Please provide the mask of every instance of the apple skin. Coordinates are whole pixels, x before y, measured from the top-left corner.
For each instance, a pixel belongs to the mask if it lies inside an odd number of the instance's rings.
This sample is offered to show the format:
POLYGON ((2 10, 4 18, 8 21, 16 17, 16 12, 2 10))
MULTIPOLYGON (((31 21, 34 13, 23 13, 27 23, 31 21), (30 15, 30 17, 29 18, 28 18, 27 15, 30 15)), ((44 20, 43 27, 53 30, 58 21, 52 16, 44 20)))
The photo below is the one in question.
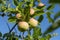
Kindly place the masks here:
POLYGON ((17 13, 16 16, 17 19, 20 19, 21 15, 20 13, 17 13))
POLYGON ((29 24, 33 26, 30 27, 36 27, 38 25, 38 21, 33 18, 30 18, 29 23, 29 24))
POLYGON ((35 11, 34 10, 33 8, 30 8, 30 15, 33 15, 35 11))
POLYGON ((21 32, 28 30, 29 28, 29 24, 27 22, 23 21, 21 22, 19 22, 18 25, 18 30, 23 31, 21 32))
POLYGON ((45 5, 43 3, 39 3, 39 4, 37 5, 41 7, 45 5))

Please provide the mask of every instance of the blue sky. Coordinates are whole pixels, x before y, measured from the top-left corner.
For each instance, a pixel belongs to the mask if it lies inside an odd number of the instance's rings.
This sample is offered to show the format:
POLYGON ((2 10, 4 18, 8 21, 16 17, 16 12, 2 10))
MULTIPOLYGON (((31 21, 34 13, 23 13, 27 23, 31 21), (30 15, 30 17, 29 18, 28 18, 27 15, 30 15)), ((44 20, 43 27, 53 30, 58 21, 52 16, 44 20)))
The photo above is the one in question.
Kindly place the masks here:
MULTIPOLYGON (((9 22, 7 20, 8 17, 6 16, 3 18, 0 16, 0 32, 2 32, 3 34, 10 31, 9 30, 8 27, 7 27, 6 22, 9 22)), ((46 18, 46 15, 44 14, 44 20, 42 22, 40 26, 41 27, 43 33, 52 24, 48 22, 48 19, 46 18)), ((56 31, 54 31, 53 33, 58 33, 58 36, 51 38, 51 40, 60 40, 60 31, 59 32, 60 28, 57 29, 56 31)), ((60 8, 58 4, 56 4, 55 8, 53 10, 54 11, 54 14, 51 15, 53 17, 55 13, 57 13, 58 11, 60 11, 60 8)), ((46 6, 50 5, 47 3, 48 0, 41 0, 46 6)), ((13 25, 14 25, 14 23, 9 23, 10 28, 12 28, 13 25)), ((15 6, 11 6, 11 7, 15 7, 15 6)), ((18 30, 17 30, 18 33, 17 34, 19 33, 18 30)), ((11 1, 10 1, 11 2, 11 1)), ((16 28, 17 29, 17 28, 16 28)))

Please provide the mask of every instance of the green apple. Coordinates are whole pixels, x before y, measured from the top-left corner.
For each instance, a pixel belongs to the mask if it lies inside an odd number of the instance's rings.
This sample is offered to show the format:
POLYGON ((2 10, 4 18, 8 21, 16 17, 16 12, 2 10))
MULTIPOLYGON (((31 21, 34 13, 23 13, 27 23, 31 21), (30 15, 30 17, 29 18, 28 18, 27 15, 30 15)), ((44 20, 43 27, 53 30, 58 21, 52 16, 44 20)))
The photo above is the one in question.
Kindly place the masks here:
POLYGON ((16 16, 17 19, 20 19, 21 15, 20 13, 17 13, 16 16))
POLYGON ((18 28, 20 31, 24 31, 29 29, 29 24, 27 22, 23 21, 22 21, 18 23, 18 28))
POLYGON ((45 5, 43 3, 39 3, 39 4, 37 5, 41 7, 45 5))
POLYGON ((33 15, 35 11, 34 10, 33 8, 30 8, 30 15, 33 15))
POLYGON ((38 21, 33 18, 30 18, 29 23, 31 25, 34 27, 36 27, 38 25, 38 21))

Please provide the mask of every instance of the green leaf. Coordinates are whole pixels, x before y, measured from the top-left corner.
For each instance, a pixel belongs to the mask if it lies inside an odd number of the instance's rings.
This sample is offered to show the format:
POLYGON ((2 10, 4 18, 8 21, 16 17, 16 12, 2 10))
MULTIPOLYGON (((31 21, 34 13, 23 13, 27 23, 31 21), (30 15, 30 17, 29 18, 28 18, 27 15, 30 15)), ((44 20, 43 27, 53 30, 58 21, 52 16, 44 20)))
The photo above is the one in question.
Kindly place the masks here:
POLYGON ((31 4, 30 2, 30 7, 33 7, 34 3, 33 4, 34 0, 30 0, 31 4))
POLYGON ((3 12, 7 9, 6 6, 1 6, 1 12, 3 12))
POLYGON ((60 5, 60 0, 49 0, 49 3, 56 3, 54 4, 59 3, 60 5))
POLYGON ((11 13, 17 13, 19 11, 17 11, 13 8, 9 8, 4 12, 8 12, 7 11, 11 13))
POLYGON ((60 19, 59 17, 56 21, 56 22, 60 27, 60 19))
POLYGON ((39 16, 44 14, 44 11, 36 11, 34 15, 31 16, 34 17, 39 16))
POLYGON ((50 11, 49 13, 48 11, 46 14, 49 21, 50 22, 52 22, 53 24, 54 20, 50 17, 51 15, 50 11))
POLYGON ((0 3, 2 3, 2 0, 0 0, 0 3))
POLYGON ((18 38, 16 37, 8 37, 7 40, 18 40, 18 38))
POLYGON ((10 22, 16 22, 16 18, 14 17, 9 17, 8 20, 10 22))
POLYGON ((19 3, 18 0, 13 0, 13 2, 17 7, 19 3))
POLYGON ((43 7, 37 6, 37 9, 42 10, 46 8, 46 6, 41 6, 43 7))
POLYGON ((52 10, 54 7, 54 5, 51 5, 47 7, 47 10, 52 10))
POLYGON ((39 38, 39 40, 45 40, 45 38, 39 38))
POLYGON ((2 37, 2 33, 0 31, 0 37, 2 37))
POLYGON ((47 34, 45 38, 49 40, 52 36, 50 35, 52 34, 48 34, 48 36, 47 34))
POLYGON ((58 24, 59 23, 53 23, 44 33, 44 35, 54 31, 55 30, 60 27, 58 24))
POLYGON ((43 15, 39 16, 38 21, 38 22, 42 22, 43 18, 44 18, 43 15))
POLYGON ((24 2, 28 2, 28 0, 24 0, 24 2))
POLYGON ((41 29, 38 27, 37 27, 33 29, 33 37, 34 39, 38 39, 38 38, 41 34, 41 29))
POLYGON ((58 19, 56 18, 60 17, 60 12, 59 12, 55 14, 54 19, 58 19))
POLYGON ((36 0, 39 2, 40 2, 40 0, 36 0))
POLYGON ((29 35, 28 35, 23 39, 26 40, 33 40, 33 36, 29 35))
POLYGON ((5 33, 3 36, 3 38, 10 36, 9 35, 9 33, 5 33))

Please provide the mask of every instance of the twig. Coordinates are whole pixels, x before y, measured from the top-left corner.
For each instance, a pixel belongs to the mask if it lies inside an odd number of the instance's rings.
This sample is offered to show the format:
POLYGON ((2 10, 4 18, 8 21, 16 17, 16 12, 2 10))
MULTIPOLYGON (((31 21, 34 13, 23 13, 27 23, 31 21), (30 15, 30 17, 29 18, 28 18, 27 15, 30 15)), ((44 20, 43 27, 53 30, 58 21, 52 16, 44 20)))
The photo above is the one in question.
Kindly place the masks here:
POLYGON ((14 29, 17 34, 17 32, 16 27, 15 29, 14 29))
POLYGON ((8 23, 6 21, 7 26, 10 32, 10 28, 8 23))
POLYGON ((17 23, 16 23, 9 32, 10 34, 12 32, 15 27, 16 27, 17 23))
POLYGON ((22 32, 22 40, 24 40, 24 32, 22 32))

